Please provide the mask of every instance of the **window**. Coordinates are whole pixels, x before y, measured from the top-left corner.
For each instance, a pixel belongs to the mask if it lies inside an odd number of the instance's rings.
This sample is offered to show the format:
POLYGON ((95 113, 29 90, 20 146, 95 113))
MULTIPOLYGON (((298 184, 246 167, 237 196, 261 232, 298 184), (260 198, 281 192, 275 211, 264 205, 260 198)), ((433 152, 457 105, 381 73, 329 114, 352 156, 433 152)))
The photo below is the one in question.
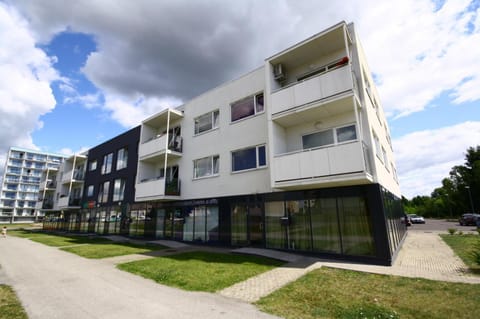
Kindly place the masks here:
POLYGON ((194 126, 195 134, 198 134, 218 128, 219 122, 219 110, 215 110, 215 111, 202 115, 194 119, 194 126))
POLYGON ((93 171, 97 169, 97 161, 95 160, 91 161, 90 160, 89 167, 89 171, 93 171))
POLYGON ((344 127, 338 128, 336 130, 337 139, 337 143, 345 142, 348 141, 355 140, 357 139, 355 125, 352 125, 344 127))
POLYGON ((343 127, 335 128, 309 134, 302 136, 303 149, 307 149, 325 146, 356 140, 357 138, 355 125, 351 125, 343 127))
POLYGON ((329 145, 334 144, 334 139, 333 130, 328 130, 315 133, 302 136, 303 148, 303 149, 307 149, 317 147, 329 145))
POLYGON ((117 179, 114 181, 113 200, 114 201, 122 201, 124 197, 125 185, 125 179, 117 179))
POLYGON ((380 142, 378 136, 373 131, 373 135, 375 146, 376 155, 379 159, 383 161, 383 154, 382 154, 380 142))
POLYGON ((247 117, 252 116, 256 114, 264 111, 264 97, 263 93, 259 93, 261 94, 254 95, 231 104, 231 121, 234 122, 247 117))
POLYGON ((127 167, 128 157, 128 150, 126 147, 119 150, 118 149, 117 155, 117 159, 116 168, 117 172, 119 170, 127 167))
POLYGON ((266 149, 265 145, 255 147, 236 151, 232 152, 232 172, 253 169, 266 166, 266 149))
POLYGON ((111 182, 107 181, 101 184, 100 184, 98 196, 98 202, 100 203, 104 203, 108 202, 109 188, 110 183, 111 182))
POLYGON ((112 166, 113 157, 113 153, 111 153, 104 156, 103 161, 101 172, 103 174, 107 174, 111 172, 112 166))
POLYGON ((217 155, 194 160, 194 179, 205 177, 218 175, 219 173, 219 156, 217 155))
POLYGON ((94 185, 89 185, 87 189, 87 197, 92 197, 94 193, 94 185))
POLYGON ((381 147, 382 152, 382 156, 384 164, 387 170, 389 171, 389 164, 387 154, 385 149, 383 148, 385 147, 381 147))

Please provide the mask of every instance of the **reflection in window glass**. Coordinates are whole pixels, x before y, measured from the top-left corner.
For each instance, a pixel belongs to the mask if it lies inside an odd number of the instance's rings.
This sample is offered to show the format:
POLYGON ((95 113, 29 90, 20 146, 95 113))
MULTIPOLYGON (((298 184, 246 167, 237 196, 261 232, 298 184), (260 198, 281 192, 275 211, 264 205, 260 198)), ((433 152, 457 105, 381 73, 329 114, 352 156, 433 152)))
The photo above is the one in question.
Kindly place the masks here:
POLYGON ((233 103, 231 105, 231 121, 233 122, 256 114, 264 111, 264 102, 263 93, 258 94, 233 103))
POLYGON ((339 229, 338 224, 336 198, 320 198, 310 201, 310 207, 312 224, 313 244, 313 251, 320 251, 337 253, 341 253, 339 229))
POLYGON ((115 179, 114 184, 114 190, 113 197, 113 201, 122 201, 124 197, 125 185, 125 179, 115 179))
POLYGON ((338 143, 352 140, 356 140, 356 134, 355 125, 345 126, 347 127, 338 128, 336 129, 337 137, 337 141, 338 143))
POLYGON ((344 254, 362 256, 375 255, 375 250, 370 221, 370 214, 366 206, 365 199, 361 197, 338 197, 338 205, 343 252, 344 254))
POLYGON ((334 139, 333 130, 330 130, 332 129, 324 131, 315 133, 302 136, 303 148, 304 149, 319 147, 334 144, 334 139))
POLYGON ((311 250, 311 238, 310 217, 308 211, 308 206, 306 201, 300 200, 298 201, 287 201, 286 205, 288 216, 290 220, 288 227, 289 239, 289 249, 296 250, 301 250, 306 251, 311 250))
POLYGON ((217 241, 218 239, 219 215, 219 211, 218 206, 207 206, 206 208, 207 220, 206 231, 207 239, 206 239, 208 242, 217 241))
POLYGON ((112 166, 113 157, 113 153, 111 153, 104 156, 101 171, 102 174, 107 174, 111 172, 112 166))
POLYGON ((219 171, 219 156, 217 155, 200 159, 194 161, 194 178, 198 178, 210 176, 218 175, 219 171))
POLYGON ((256 113, 259 113, 264 111, 264 97, 263 93, 262 93, 255 96, 255 101, 256 113))
POLYGON ((119 170, 127 167, 128 157, 128 150, 127 148, 123 148, 117 151, 117 159, 116 170, 119 170))
POLYGON ((200 134, 200 133, 208 131, 218 127, 219 117, 219 110, 218 110, 211 112, 198 117, 194 120, 195 128, 194 126, 195 132, 195 134, 200 134))
POLYGON ((266 150, 264 145, 255 147, 236 151, 232 152, 232 171, 238 171, 250 169, 254 169, 258 167, 266 166, 266 150))
POLYGON ((284 205, 284 201, 276 201, 272 202, 265 202, 265 226, 266 248, 279 248, 281 249, 286 248, 286 225, 282 225, 282 220, 285 216, 284 205))
POLYGON ((232 206, 231 213, 231 244, 235 246, 238 245, 243 245, 248 243, 247 236, 247 205, 243 204, 237 204, 232 206))

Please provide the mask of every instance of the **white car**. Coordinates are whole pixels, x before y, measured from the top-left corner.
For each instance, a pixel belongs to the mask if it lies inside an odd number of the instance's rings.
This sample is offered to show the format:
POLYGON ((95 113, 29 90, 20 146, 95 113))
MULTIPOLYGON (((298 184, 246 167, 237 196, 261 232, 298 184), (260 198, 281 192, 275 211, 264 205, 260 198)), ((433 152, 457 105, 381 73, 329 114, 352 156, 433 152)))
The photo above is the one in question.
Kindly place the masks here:
POLYGON ((409 215, 410 220, 412 224, 425 224, 425 222, 424 217, 413 214, 411 215, 409 215))

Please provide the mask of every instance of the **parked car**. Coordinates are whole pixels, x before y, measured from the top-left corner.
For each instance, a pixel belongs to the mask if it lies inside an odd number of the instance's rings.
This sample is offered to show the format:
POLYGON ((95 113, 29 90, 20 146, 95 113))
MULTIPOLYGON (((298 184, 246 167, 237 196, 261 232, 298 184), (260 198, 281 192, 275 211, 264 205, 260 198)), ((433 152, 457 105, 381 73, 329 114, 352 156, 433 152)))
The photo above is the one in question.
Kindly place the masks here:
POLYGON ((480 218, 480 214, 478 214, 466 213, 461 216, 459 220, 459 224, 462 226, 476 226, 477 224, 477 220, 479 220, 480 218))
POLYGON ((410 216, 409 214, 409 218, 412 224, 425 224, 425 221, 424 217, 423 217, 415 214, 411 214, 410 216))

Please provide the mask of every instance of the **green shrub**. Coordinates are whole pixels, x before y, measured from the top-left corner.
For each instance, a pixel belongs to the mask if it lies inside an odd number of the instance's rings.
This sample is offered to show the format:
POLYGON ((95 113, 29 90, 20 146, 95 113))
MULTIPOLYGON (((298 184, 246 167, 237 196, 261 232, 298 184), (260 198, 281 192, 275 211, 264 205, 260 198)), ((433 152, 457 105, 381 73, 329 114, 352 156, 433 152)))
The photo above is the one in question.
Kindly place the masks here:
POLYGON ((455 234, 457 230, 454 228, 448 228, 448 231, 450 235, 454 235, 455 234))

